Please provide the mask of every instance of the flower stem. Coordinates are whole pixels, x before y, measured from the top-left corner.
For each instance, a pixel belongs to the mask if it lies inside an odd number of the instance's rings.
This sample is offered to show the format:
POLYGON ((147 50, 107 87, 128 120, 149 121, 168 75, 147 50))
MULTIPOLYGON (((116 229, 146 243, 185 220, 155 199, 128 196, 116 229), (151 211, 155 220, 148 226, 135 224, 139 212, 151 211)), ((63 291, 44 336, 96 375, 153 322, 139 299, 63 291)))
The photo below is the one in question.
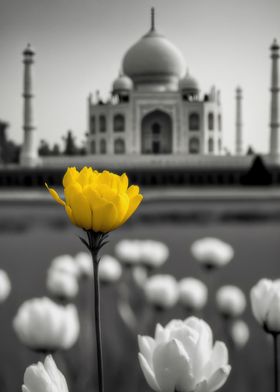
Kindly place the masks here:
POLYGON ((102 355, 101 332, 100 308, 100 299, 99 276, 98 278, 99 269, 98 250, 93 249, 91 252, 93 261, 94 275, 94 316, 96 337, 97 353, 98 375, 98 383, 99 389, 98 387, 99 392, 104 392, 103 379, 103 362, 102 355))
POLYGON ((274 334, 273 335, 273 339, 274 357, 274 392, 278 392, 279 386, 278 368, 278 334, 276 333, 274 334))

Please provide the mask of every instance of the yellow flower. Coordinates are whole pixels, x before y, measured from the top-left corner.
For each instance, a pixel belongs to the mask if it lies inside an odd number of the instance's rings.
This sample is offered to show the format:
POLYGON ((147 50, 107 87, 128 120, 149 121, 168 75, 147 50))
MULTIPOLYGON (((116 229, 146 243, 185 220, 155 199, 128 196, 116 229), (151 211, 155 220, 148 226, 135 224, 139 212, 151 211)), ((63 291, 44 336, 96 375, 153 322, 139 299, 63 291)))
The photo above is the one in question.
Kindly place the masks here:
POLYGON ((92 230, 95 232, 107 233, 119 227, 127 221, 136 210, 144 197, 139 192, 139 187, 134 185, 128 186, 128 178, 126 174, 118 175, 107 171, 99 172, 91 168, 85 167, 79 172, 75 167, 69 167, 64 175, 63 182, 65 201, 61 199, 56 191, 46 186, 53 198, 60 204, 65 207, 66 212, 70 220, 73 224, 86 230, 92 230))

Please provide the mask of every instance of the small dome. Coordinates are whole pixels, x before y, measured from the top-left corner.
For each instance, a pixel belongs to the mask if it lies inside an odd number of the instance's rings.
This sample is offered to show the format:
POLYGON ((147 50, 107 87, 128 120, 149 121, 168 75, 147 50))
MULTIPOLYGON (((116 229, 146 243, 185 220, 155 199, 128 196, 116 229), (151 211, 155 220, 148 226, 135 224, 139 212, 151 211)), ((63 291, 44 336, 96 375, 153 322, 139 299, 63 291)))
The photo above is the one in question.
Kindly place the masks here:
POLYGON ((132 90, 133 86, 133 82, 132 81, 128 76, 121 74, 120 75, 113 83, 113 92, 117 92, 128 91, 132 90))
POLYGON ((187 72, 187 73, 184 78, 180 80, 179 85, 179 87, 181 90, 193 92, 197 92, 201 89, 199 87, 198 81, 187 72))

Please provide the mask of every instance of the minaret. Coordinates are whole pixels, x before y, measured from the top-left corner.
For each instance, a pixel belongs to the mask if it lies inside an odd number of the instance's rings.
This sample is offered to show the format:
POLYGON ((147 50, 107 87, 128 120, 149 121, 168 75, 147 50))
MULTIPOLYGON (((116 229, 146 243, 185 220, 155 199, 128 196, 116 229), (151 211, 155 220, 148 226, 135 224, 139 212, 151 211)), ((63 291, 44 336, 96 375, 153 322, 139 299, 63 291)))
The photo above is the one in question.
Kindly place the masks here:
POLYGON ((32 101, 33 97, 32 84, 32 66, 34 62, 34 57, 35 53, 29 43, 26 48, 23 52, 24 76, 23 83, 23 123, 24 139, 21 152, 20 159, 20 164, 23 166, 35 166, 38 162, 38 158, 36 138, 36 129, 33 124, 33 108, 32 101))
POLYGON ((271 69, 271 95, 270 118, 270 154, 273 158, 280 154, 280 147, 279 124, 279 99, 278 101, 279 89, 278 66, 279 50, 279 46, 276 39, 274 39, 273 43, 270 49, 271 49, 272 68, 271 69))
POLYGON ((236 124, 235 122, 236 128, 236 155, 242 155, 243 153, 243 136, 242 132, 243 128, 242 115, 242 99, 243 99, 241 87, 237 87, 236 90, 236 124))

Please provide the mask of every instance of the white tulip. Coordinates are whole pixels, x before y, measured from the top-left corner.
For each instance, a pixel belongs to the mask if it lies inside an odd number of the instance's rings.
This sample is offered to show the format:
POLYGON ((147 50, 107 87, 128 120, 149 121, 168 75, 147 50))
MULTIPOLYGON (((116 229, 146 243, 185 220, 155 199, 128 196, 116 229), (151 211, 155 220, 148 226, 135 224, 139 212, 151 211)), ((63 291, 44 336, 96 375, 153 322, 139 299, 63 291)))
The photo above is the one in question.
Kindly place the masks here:
POLYGON ((157 392, 172 392, 176 391, 185 392, 213 392, 220 388, 226 381, 230 372, 231 368, 228 362, 228 352, 224 343, 218 341, 213 345, 213 338, 211 329, 206 322, 195 317, 190 317, 184 321, 178 320, 173 320, 164 328, 159 324, 157 325, 154 339, 148 336, 138 336, 139 352, 139 361, 146 380, 151 388, 157 392))
POLYGON ((75 343, 78 337, 80 328, 78 316, 76 308, 74 305, 61 306, 52 301, 48 298, 44 297, 45 298, 37 298, 26 301, 21 305, 13 321, 13 327, 20 341, 28 347, 36 351, 51 352, 61 349, 68 349, 75 343))
POLYGON ((128 240, 122 240, 118 242, 115 248, 115 252, 117 257, 125 264, 129 266, 133 266, 138 264, 139 262, 140 264, 140 253, 139 241, 137 240, 130 240, 126 239, 128 240))
POLYGON ((220 288, 217 292, 216 297, 216 301, 218 309, 222 315, 233 318, 241 315, 244 311, 246 307, 246 298, 242 290, 235 286, 231 285, 227 285, 220 288))
POLYGON ((40 362, 32 365, 27 368, 24 374, 24 384, 22 387, 22 392, 68 392, 67 383, 64 376, 57 367, 52 357, 53 356, 48 355, 45 359, 44 363, 40 362))
POLYGON ((206 304, 208 296, 208 290, 205 284, 199 280, 194 278, 183 278, 179 283, 179 299, 182 304, 188 309, 193 311, 197 311, 202 309, 206 304))
POLYGON ((0 270, 0 303, 4 302, 7 298, 9 296, 11 289, 11 285, 10 280, 7 274, 4 270, 0 270))
POLYGON ((219 239, 210 237, 206 238, 200 239, 194 242, 191 247, 191 252, 194 258, 203 265, 207 268, 216 268, 221 267, 227 264, 233 259, 234 253, 232 246, 219 239))
POLYGON ((150 240, 130 240, 126 239, 119 242, 116 246, 115 251, 118 258, 123 262, 128 265, 132 265, 133 266, 137 265, 142 264, 150 268, 157 268, 161 266, 165 263, 168 258, 169 254, 169 250, 167 246, 163 243, 158 241, 150 240))
POLYGON ((266 279, 261 279, 251 290, 250 297, 251 295, 251 304, 253 313, 256 319, 265 330, 270 333, 275 334, 280 333, 280 279, 273 281, 266 279))
POLYGON ((172 307, 177 303, 179 294, 178 289, 178 284, 176 280, 173 276, 169 275, 155 275, 146 280, 144 287, 145 295, 149 302, 155 306, 163 309, 172 307))
POLYGON ((80 277, 91 278, 93 277, 93 265, 92 258, 90 254, 85 252, 81 252, 76 255, 75 260, 76 264, 78 268, 80 277))
POLYGON ((122 268, 118 260, 113 257, 109 255, 103 255, 100 261, 99 268, 99 275, 100 281, 106 283, 115 282, 119 280, 122 274, 122 268))
POLYGON ((75 297, 78 293, 79 287, 78 282, 76 277, 71 274, 60 271, 52 268, 48 271, 47 278, 47 288, 52 295, 57 298, 66 299, 71 299, 75 297))
POLYGON ((79 268, 76 262, 72 256, 67 254, 65 255, 60 255, 53 259, 50 269, 53 269, 59 271, 63 273, 68 273, 75 276, 77 279, 79 276, 79 268))
POLYGON ((139 251, 140 255, 140 261, 145 265, 150 268, 158 268, 162 266, 167 260, 169 256, 169 250, 166 244, 163 243, 158 241, 150 240, 147 240, 143 241, 139 241, 139 245, 140 249, 139 251))
POLYGON ((249 339, 250 335, 249 327, 248 326, 244 321, 240 320, 235 320, 231 326, 230 330, 230 334, 233 342, 234 342, 235 346, 239 348, 243 348, 247 343, 249 339))

